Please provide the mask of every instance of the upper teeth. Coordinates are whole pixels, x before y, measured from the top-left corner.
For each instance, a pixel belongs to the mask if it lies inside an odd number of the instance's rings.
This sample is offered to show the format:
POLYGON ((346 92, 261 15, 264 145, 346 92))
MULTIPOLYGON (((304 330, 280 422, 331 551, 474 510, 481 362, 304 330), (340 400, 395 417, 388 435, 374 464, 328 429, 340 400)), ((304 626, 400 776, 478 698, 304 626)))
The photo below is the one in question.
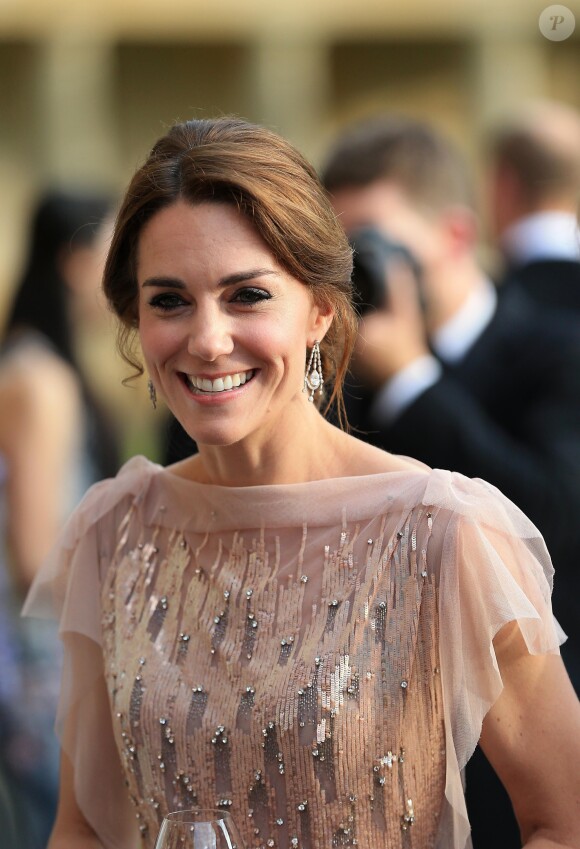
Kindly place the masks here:
POLYGON ((236 373, 217 378, 213 380, 207 378, 188 375, 189 381, 192 387, 207 392, 220 392, 241 386, 253 376, 253 369, 245 372, 236 373))

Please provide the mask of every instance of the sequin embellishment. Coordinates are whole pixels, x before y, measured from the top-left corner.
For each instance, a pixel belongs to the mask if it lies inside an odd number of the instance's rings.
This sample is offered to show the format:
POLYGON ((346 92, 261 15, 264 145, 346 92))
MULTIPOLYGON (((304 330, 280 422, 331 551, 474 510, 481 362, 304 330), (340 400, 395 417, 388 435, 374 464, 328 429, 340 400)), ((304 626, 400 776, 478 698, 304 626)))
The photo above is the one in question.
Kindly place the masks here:
POLYGON ((445 785, 445 747, 438 651, 436 565, 429 560, 429 539, 438 519, 434 511, 419 507, 407 515, 384 514, 356 524, 343 520, 333 528, 301 526, 282 546, 276 528, 239 532, 178 533, 155 525, 148 540, 137 520, 129 513, 113 564, 102 587, 104 651, 108 689, 115 716, 115 733, 144 849, 152 849, 160 820, 167 811, 195 805, 231 809, 248 849, 302 849, 386 845, 395 849, 434 845, 445 785))

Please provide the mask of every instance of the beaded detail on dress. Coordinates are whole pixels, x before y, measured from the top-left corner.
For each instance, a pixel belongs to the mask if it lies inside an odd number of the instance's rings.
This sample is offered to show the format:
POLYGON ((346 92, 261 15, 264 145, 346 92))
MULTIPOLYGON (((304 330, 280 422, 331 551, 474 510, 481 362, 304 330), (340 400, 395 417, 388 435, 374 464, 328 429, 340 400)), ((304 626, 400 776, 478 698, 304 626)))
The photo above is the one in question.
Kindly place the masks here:
POLYGON ((480 739, 484 717, 504 688, 493 639, 505 624, 516 622, 530 654, 557 653, 564 636, 551 612, 552 563, 538 531, 508 499, 486 482, 408 462, 405 470, 295 484, 233 488, 194 483, 137 456, 114 479, 94 485, 65 527, 60 542, 36 579, 25 606, 26 614, 58 616, 66 654, 56 730, 73 767, 76 803, 104 849, 136 849, 152 849, 160 816, 172 807, 222 804, 233 812, 249 847, 324 849, 335 846, 466 849, 471 846, 461 773, 480 739))
POLYGON ((445 786, 445 731, 439 667, 438 597, 440 550, 434 557, 429 547, 439 510, 419 505, 403 514, 396 511, 332 525, 305 522, 301 527, 256 527, 176 530, 159 515, 144 524, 140 505, 134 502, 122 518, 113 562, 103 563, 102 619, 105 672, 113 713, 115 736, 145 847, 153 847, 161 817, 168 811, 194 806, 227 808, 235 818, 248 849, 326 849, 349 846, 427 849, 435 845, 445 786))

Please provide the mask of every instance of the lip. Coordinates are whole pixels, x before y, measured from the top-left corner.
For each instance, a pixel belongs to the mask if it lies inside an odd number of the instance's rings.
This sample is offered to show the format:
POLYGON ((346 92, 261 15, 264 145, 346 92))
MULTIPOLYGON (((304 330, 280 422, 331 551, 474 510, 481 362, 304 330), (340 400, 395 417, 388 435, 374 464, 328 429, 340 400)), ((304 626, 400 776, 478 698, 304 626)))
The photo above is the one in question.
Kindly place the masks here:
POLYGON ((217 374, 194 374, 195 378, 200 379, 208 379, 213 381, 222 378, 243 372, 253 372, 251 377, 247 379, 245 383, 227 390, 208 392, 192 387, 189 374, 182 372, 179 374, 182 383, 186 390, 188 395, 199 404, 206 406, 220 405, 235 399, 245 392, 247 388, 254 380, 259 371, 258 369, 242 369, 238 372, 232 372, 230 371, 217 374))

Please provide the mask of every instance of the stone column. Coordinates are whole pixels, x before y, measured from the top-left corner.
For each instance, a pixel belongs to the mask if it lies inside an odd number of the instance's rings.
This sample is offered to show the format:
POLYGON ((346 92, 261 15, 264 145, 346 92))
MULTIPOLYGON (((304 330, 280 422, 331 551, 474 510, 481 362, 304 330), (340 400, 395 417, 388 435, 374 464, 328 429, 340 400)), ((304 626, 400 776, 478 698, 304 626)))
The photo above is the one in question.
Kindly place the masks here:
POLYGON ((322 41, 310 41, 297 35, 285 37, 281 32, 270 35, 266 34, 253 46, 250 63, 249 88, 253 93, 256 112, 256 120, 270 127, 291 141, 310 159, 315 159, 324 149, 325 141, 321 136, 321 129, 328 117, 330 82, 330 73, 327 45, 322 41))
POLYGON ((488 127, 491 122, 507 114, 524 100, 548 96, 549 90, 548 42, 544 42, 537 30, 513 27, 507 31, 495 28, 484 30, 472 49, 471 73, 473 114, 476 130, 488 127))
POLYGON ((113 85, 113 49, 109 41, 91 38, 90 31, 58 34, 41 46, 38 56, 38 124, 40 136, 38 146, 41 170, 49 180, 64 185, 110 186, 117 182, 119 165, 112 97, 113 85))

